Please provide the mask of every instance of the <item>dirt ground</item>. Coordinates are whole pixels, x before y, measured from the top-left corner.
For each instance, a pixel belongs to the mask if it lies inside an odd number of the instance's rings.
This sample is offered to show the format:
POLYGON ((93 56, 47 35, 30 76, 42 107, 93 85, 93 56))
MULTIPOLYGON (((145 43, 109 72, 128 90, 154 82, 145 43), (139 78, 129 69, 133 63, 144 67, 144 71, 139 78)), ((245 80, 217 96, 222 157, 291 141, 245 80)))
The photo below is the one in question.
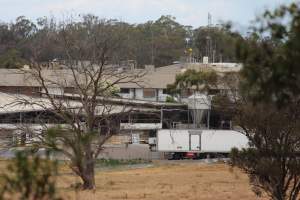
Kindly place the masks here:
POLYGON ((189 163, 156 163, 152 167, 136 169, 117 169, 101 172, 98 171, 96 177, 97 189, 93 192, 80 192, 76 194, 73 189, 70 189, 70 184, 81 181, 70 174, 66 173, 59 178, 58 183, 59 189, 64 199, 89 200, 114 200, 118 199, 143 200, 207 200, 221 200, 225 199, 240 200, 249 200, 258 199, 251 190, 249 185, 247 176, 236 169, 232 170, 227 164, 209 164, 193 162, 189 163))

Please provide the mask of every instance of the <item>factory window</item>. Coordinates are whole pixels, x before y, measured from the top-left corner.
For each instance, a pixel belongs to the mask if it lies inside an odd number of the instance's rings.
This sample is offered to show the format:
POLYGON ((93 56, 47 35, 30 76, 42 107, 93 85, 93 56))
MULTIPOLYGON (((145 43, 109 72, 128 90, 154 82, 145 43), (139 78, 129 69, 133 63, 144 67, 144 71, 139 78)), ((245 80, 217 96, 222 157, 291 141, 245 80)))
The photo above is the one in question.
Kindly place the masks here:
POLYGON ((209 95, 216 95, 220 93, 220 90, 218 89, 210 89, 208 92, 209 95))
POLYGON ((230 90, 222 89, 221 88, 220 93, 221 95, 225 95, 229 93, 227 92, 230 90))
POLYGON ((20 87, 16 87, 16 94, 21 94, 21 88, 20 87))
POLYGON ((156 95, 156 90, 154 89, 143 89, 143 97, 146 98, 154 98, 156 95))
POLYGON ((130 93, 130 89, 128 88, 120 88, 120 93, 125 94, 129 94, 130 93))

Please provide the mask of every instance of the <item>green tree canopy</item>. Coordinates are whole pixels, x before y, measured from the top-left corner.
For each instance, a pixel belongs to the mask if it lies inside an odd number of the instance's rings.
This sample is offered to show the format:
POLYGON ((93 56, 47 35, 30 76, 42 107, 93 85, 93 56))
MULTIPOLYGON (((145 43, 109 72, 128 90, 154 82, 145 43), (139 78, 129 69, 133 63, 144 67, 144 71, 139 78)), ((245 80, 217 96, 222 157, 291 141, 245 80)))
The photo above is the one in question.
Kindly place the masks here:
POLYGON ((0 55, 0 68, 19 68, 23 67, 24 64, 26 64, 26 60, 23 58, 22 58, 21 54, 18 50, 14 49, 10 49, 7 51, 2 55, 0 55))
POLYGON ((240 34, 231 30, 231 25, 226 24, 222 26, 208 27, 201 27, 195 30, 194 36, 194 40, 195 40, 194 44, 198 51, 198 57, 201 58, 204 56, 210 56, 210 61, 219 62, 237 62, 236 53, 236 46, 239 41, 243 38, 240 34))
POLYGON ((300 30, 299 26, 300 22, 300 11, 299 4, 294 3, 289 6, 283 6, 273 12, 267 11, 261 21, 261 26, 254 29, 255 32, 246 40, 240 41, 238 48, 238 58, 244 63, 244 67, 242 71, 242 75, 245 81, 242 82, 243 93, 256 101, 265 100, 263 101, 276 102, 279 104, 285 104, 294 99, 299 99, 300 93, 300 69, 299 65, 300 61, 300 30))
POLYGON ((258 195, 264 193, 268 195, 271 199, 282 200, 288 199, 293 200, 299 199, 300 185, 299 155, 300 127, 300 103, 299 99, 300 91, 300 70, 298 62, 300 61, 300 31, 299 27, 300 21, 300 9, 299 4, 294 3, 288 6, 282 6, 274 11, 267 11, 259 21, 260 25, 253 30, 256 31, 245 40, 240 42, 238 48, 238 57, 244 63, 244 67, 241 73, 242 99, 240 99, 235 120, 238 125, 242 127, 250 142, 248 148, 241 151, 236 149, 231 152, 232 164, 240 168, 247 173, 254 190, 258 195))
POLYGON ((179 74, 176 75, 175 81, 174 83, 167 86, 168 90, 169 88, 170 93, 180 93, 181 88, 182 89, 194 89, 197 91, 206 92, 213 87, 216 87, 218 79, 218 75, 213 71, 198 71, 191 69, 189 69, 183 73, 179 74))

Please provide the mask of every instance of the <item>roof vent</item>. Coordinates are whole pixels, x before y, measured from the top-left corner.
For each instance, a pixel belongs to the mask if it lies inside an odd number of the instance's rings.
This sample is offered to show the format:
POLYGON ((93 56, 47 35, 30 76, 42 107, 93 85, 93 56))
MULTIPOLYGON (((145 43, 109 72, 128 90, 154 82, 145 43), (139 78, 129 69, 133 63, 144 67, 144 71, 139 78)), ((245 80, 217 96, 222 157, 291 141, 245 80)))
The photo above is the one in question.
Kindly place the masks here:
POLYGON ((29 70, 30 68, 30 66, 28 65, 24 65, 23 68, 23 70, 29 70))

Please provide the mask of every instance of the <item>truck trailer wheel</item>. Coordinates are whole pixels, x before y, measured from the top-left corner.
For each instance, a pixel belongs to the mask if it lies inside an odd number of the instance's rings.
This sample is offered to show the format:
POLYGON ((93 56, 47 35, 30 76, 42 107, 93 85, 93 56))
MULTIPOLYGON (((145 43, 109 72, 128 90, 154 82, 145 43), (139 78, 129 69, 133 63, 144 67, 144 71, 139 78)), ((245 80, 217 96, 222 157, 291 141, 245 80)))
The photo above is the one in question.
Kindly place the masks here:
POLYGON ((184 158, 184 153, 178 152, 174 153, 173 154, 173 160, 180 160, 184 158))

